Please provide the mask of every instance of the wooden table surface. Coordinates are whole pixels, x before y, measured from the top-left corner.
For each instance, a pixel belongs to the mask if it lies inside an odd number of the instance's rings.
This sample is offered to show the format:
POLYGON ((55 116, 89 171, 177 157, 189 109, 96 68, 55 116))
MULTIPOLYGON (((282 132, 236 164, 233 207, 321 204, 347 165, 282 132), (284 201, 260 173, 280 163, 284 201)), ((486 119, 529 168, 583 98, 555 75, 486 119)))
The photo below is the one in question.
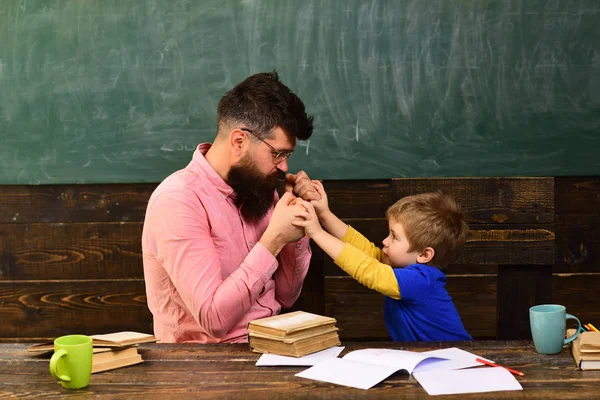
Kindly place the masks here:
MULTIPOLYGON (((405 373, 398 372, 369 390, 356 389, 300 378, 293 376, 307 367, 256 367, 255 363, 260 355, 252 352, 243 344, 202 345, 198 344, 151 344, 139 346, 145 363, 92 375, 88 388, 77 390, 63 389, 49 374, 49 356, 33 356, 26 353, 27 344, 0 344, 0 397, 39 398, 125 398, 163 399, 176 398, 230 398, 234 399, 263 398, 273 399, 316 398, 339 399, 368 398, 425 398, 427 394, 414 379, 405 373)), ((387 348, 422 351, 455 346, 493 360, 502 365, 519 370, 526 376, 517 378, 523 387, 523 391, 501 392, 440 397, 462 399, 466 398, 479 399, 503 398, 572 399, 600 398, 600 371, 578 371, 567 346, 559 355, 538 355, 529 341, 477 341, 453 343, 345 343, 343 355, 349 351, 364 348, 387 348)))

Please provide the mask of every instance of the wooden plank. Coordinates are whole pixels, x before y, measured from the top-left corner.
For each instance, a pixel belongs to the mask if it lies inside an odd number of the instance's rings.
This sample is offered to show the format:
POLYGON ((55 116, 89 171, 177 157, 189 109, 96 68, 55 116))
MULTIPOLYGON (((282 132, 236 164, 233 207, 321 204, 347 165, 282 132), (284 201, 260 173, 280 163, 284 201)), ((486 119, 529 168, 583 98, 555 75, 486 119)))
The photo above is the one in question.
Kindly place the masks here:
POLYGON ((340 218, 384 218, 387 208, 397 200, 394 193, 391 180, 374 180, 352 181, 334 180, 336 181, 324 181, 323 184, 327 193, 330 209, 340 218))
POLYGON ((596 326, 600 325, 600 273, 596 272, 584 273, 565 274, 561 273, 553 275, 552 290, 552 303, 561 304, 567 308, 567 312, 576 316, 580 319, 581 323, 588 323, 590 322, 596 326))
POLYGON ((448 275, 447 280, 447 289, 453 300, 465 328, 471 335, 475 339, 492 339, 496 338, 497 321, 496 319, 497 297, 497 275, 466 275, 462 276, 448 275))
MULTIPOLYGON (((350 277, 325 277, 325 283, 326 315, 336 318, 341 340, 391 340, 385 326, 383 311, 384 296, 361 285, 350 277)), ((468 332, 476 339, 494 338, 496 334, 496 277, 492 275, 480 275, 478 276, 448 276, 447 288, 468 332)))
POLYGON ((391 341, 384 322, 384 296, 361 285, 350 277, 325 277, 325 315, 338 319, 336 325, 339 329, 340 340, 378 340, 391 341))
POLYGON ((143 272, 141 250, 141 239, 142 223, 81 223, 59 224, 0 224, 0 280, 13 279, 99 279, 143 278, 143 272))
POLYGON ((554 223, 554 178, 502 177, 504 178, 401 178, 393 180, 396 198, 400 198, 409 195, 440 190, 454 197, 464 210, 468 223, 529 224, 554 223))
POLYGON ((556 179, 555 190, 556 214, 556 261, 554 272, 570 273, 585 272, 600 272, 600 177, 561 177, 556 179))
POLYGON ((531 334, 529 322, 529 308, 537 304, 550 303, 552 298, 552 265, 542 266, 524 265, 520 266, 514 265, 508 266, 504 265, 499 267, 498 274, 498 305, 497 309, 498 319, 498 339, 531 339, 531 334))
POLYGON ((37 186, 23 185, 0 185, 0 223, 46 223, 69 222, 90 222, 143 221, 148 200, 152 192, 158 184, 152 183, 143 184, 105 184, 83 185, 41 185, 37 186))
POLYGON ((454 262, 459 263, 500 264, 528 264, 541 265, 552 264, 555 258, 555 237, 553 225, 548 224, 542 225, 526 225, 472 224, 470 234, 464 249, 454 262))
POLYGON ((3 322, 0 337, 11 338, 50 338, 73 333, 87 334, 104 333, 126 330, 152 333, 152 316, 147 306, 144 281, 140 279, 130 280, 64 281, 8 281, 0 282, 0 318, 3 322))
MULTIPOLYGON (((552 225, 548 224, 541 225, 535 224, 520 225, 482 224, 470 224, 471 232, 464 249, 452 263, 453 267, 449 269, 455 273, 467 273, 467 270, 474 273, 489 273, 491 269, 500 264, 527 264, 540 265, 553 264, 555 257, 555 237, 552 225), (455 268, 460 265, 465 265, 465 268, 461 267, 455 268)), ((359 231, 366 237, 380 247, 382 240, 388 235, 388 224, 385 218, 377 219, 347 219, 343 221, 359 231)), ((343 271, 333 263, 329 257, 325 257, 325 275, 346 275, 343 271)))

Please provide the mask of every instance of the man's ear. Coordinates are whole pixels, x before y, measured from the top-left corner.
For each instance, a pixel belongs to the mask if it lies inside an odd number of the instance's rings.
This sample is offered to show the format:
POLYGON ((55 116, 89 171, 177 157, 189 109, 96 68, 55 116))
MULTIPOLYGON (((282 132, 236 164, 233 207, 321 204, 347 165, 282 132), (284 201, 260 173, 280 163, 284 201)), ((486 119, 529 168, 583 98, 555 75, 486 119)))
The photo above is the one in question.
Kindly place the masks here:
POLYGON ((238 158, 242 156, 244 146, 247 142, 247 134, 240 129, 235 129, 230 132, 229 137, 229 143, 233 154, 238 158))
POLYGON ((432 260, 435 254, 435 250, 431 247, 427 247, 418 255, 417 260, 417 262, 421 264, 426 264, 432 260))

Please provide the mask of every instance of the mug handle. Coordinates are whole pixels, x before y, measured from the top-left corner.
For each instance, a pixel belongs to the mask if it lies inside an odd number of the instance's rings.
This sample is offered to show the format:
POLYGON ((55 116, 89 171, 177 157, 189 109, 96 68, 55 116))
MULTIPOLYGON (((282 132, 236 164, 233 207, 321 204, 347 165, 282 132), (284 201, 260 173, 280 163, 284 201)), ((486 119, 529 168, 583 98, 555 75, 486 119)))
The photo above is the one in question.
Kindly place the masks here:
POLYGON ((578 327, 573 335, 563 341, 565 345, 573 341, 579 334, 581 330, 581 324, 577 317, 567 313, 566 315, 566 319, 573 319, 577 321, 578 325, 578 327))
POLYGON ((50 362, 50 372, 53 377, 62 381, 69 382, 72 380, 68 375, 60 375, 58 372, 58 362, 60 358, 67 355, 67 351, 64 349, 58 349, 52 356, 50 362))

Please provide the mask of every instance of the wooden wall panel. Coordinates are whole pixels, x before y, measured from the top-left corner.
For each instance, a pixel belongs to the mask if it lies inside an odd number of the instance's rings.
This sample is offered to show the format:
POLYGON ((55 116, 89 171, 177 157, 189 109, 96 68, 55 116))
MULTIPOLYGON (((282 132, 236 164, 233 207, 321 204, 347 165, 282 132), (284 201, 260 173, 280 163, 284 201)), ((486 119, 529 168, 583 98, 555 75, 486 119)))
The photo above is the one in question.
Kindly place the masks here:
POLYGON ((397 198, 419 193, 440 190, 453 196, 465 211, 468 223, 533 224, 554 223, 554 178, 528 178, 508 177, 503 178, 405 178, 393 180, 397 198))
POLYGON ((384 296, 363 286, 350 277, 325 277, 325 314, 337 319, 338 332, 341 340, 391 340, 384 323, 384 296))
POLYGON ((157 184, 98 184, 94 185, 45 185, 35 186, 13 185, 0 185, 0 223, 46 223, 69 222, 108 222, 143 221, 148 200, 152 192, 156 188, 157 184))
POLYGON ((591 323, 600 329, 600 273, 596 272, 584 273, 569 274, 561 273, 553 275, 552 288, 552 303, 561 304, 567 308, 567 312, 576 316, 580 319, 581 323, 591 323))
POLYGON ((555 194, 556 210, 556 248, 557 252, 554 272, 560 273, 571 272, 575 273, 582 272, 600 272, 600 177, 561 177, 556 179, 556 190, 555 194))
POLYGON ((128 223, 110 222, 112 223, 90 223, 0 224, 0 280, 47 279, 53 280, 68 279, 94 279, 143 278, 141 243, 142 222, 128 223))
POLYGON ((550 303, 552 296, 552 266, 524 265, 505 265, 498 268, 498 320, 503 322, 498 326, 497 338, 502 340, 523 339, 531 339, 529 320, 529 308, 534 305, 550 303))
POLYGON ((397 200, 393 188, 391 180, 364 180, 362 181, 324 181, 323 184, 327 193, 330 208, 340 219, 351 218, 385 218, 385 213, 388 207, 397 200))
POLYGON ((146 304, 144 280, 139 279, 129 280, 66 280, 6 281, 0 282, 0 319, 2 323, 0 338, 5 341, 19 339, 42 340, 68 334, 89 334, 106 333, 124 330, 132 330, 144 332, 152 332, 152 318, 146 304))

